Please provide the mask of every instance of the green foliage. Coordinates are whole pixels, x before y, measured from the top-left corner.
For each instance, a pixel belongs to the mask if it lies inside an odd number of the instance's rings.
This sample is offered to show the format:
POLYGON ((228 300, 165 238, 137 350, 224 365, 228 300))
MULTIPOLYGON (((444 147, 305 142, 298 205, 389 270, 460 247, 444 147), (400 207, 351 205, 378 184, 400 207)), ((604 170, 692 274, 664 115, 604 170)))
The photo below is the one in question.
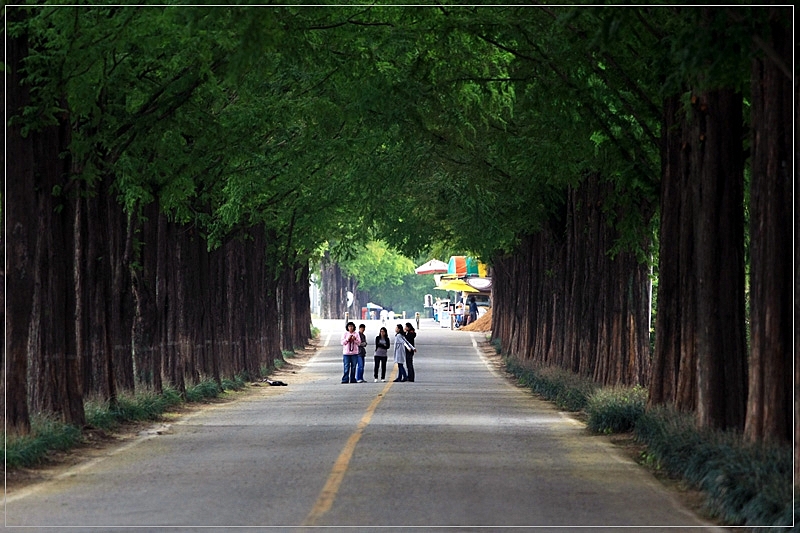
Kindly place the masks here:
MULTIPOLYGON (((84 405, 87 427, 108 431, 112 431, 127 422, 159 420, 166 411, 184 401, 174 387, 165 387, 161 394, 145 391, 134 394, 122 394, 113 402, 100 402, 93 400, 87 400, 84 405)), ((39 464, 46 460, 48 453, 54 450, 67 450, 79 444, 83 438, 81 429, 59 421, 52 417, 40 414, 32 416, 31 432, 27 435, 9 435, 5 449, 8 468, 28 467, 39 464)), ((222 390, 214 380, 204 380, 186 389, 186 402, 200 402, 217 396, 224 390, 242 390, 246 385, 246 376, 238 375, 231 379, 224 379, 222 390)))
MULTIPOLYGON (((497 354, 501 354, 502 352, 502 344, 500 340, 501 339, 493 339, 491 343, 495 350, 497 354)), ((508 362, 505 364, 509 364, 508 362)))
POLYGON ((528 387, 548 401, 553 401, 559 408, 574 412, 584 410, 592 396, 598 388, 591 379, 573 373, 558 367, 536 365, 527 361, 522 362, 510 356, 505 358, 506 370, 516 376, 520 384, 528 387))
POLYGON ((244 389, 248 380, 246 376, 242 374, 238 374, 232 378, 222 378, 221 382, 223 391, 238 391, 244 389))
POLYGON ((711 513, 726 523, 737 525, 763 526, 770 525, 787 525, 791 523, 792 479, 792 451, 790 446, 774 444, 750 444, 743 442, 741 435, 725 432, 697 429, 692 416, 664 408, 648 409, 637 421, 634 433, 636 439, 648 445, 649 459, 670 475, 684 479, 707 495, 706 505, 711 513))
MULTIPOLYGON (((266 9, 244 6, 37 6, 9 19, 9 35, 27 35, 30 52, 23 69, 32 99, 28 108, 11 112, 30 131, 68 115, 71 128, 70 157, 90 191, 100 179, 114 181, 114 193, 131 212, 155 200, 174 220, 197 226, 211 249, 257 225, 267 228, 274 270, 313 257, 323 242, 336 241, 343 251, 376 239, 412 258, 439 242, 485 258, 513 249, 520 235, 536 231, 566 201, 566 188, 597 172, 613 185, 615 192, 604 207, 621 235, 612 252, 632 247, 648 258, 658 191, 661 100, 690 86, 746 88, 751 41, 767 31, 763 9, 645 8, 498 6, 488 10, 470 6, 333 6, 329 7, 277 6, 266 9)), ((376 272, 363 280, 369 290, 401 278, 376 272)))
POLYGON ((186 401, 191 402, 201 402, 219 396, 222 390, 219 384, 212 379, 204 379, 198 383, 186 387, 186 401))
POLYGON ((588 416, 587 426, 590 430, 600 433, 620 433, 632 430, 639 418, 644 413, 648 397, 648 391, 639 385, 634 387, 622 387, 600 388, 591 395, 584 410, 588 416))
POLYGON ((643 387, 623 388, 599 388, 587 379, 558 368, 540 366, 508 356, 504 360, 507 371, 516 376, 519 382, 563 409, 586 412, 589 430, 607 433, 633 430, 634 438, 648 447, 641 457, 644 463, 677 479, 681 479, 704 493, 708 512, 726 524, 753 526, 785 526, 793 523, 792 486, 793 457, 791 445, 771 443, 744 443, 741 434, 711 430, 698 430, 693 415, 662 407, 646 408, 647 392, 643 387))
POLYGON ((377 241, 371 241, 358 253, 350 259, 340 260, 339 263, 345 273, 358 281, 360 290, 371 292, 388 287, 402 284, 405 277, 413 273, 415 265, 411 260, 389 248, 385 242, 377 241))
POLYGON ((117 422, 140 421, 149 421, 158 420, 163 413, 169 408, 180 403, 180 397, 176 391, 167 392, 168 388, 165 388, 165 393, 161 394, 157 394, 149 391, 139 392, 135 394, 123 394, 119 395, 116 401, 108 406, 108 410, 113 418, 117 422))
POLYGON ((65 424, 51 417, 40 415, 34 415, 31 420, 31 432, 26 435, 8 435, 3 444, 7 468, 31 467, 46 461, 49 452, 55 450, 66 450, 79 444, 81 440, 81 430, 73 425, 65 424))

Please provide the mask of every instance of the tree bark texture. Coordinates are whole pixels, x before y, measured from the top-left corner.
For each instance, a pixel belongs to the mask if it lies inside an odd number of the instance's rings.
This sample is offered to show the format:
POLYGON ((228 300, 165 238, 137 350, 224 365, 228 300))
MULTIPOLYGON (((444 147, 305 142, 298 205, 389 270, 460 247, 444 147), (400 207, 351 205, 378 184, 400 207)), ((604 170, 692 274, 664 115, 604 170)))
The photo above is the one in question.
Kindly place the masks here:
POLYGON ((305 346, 311 337, 310 328, 311 324, 309 286, 309 269, 308 264, 300 264, 294 261, 292 265, 286 266, 281 272, 280 276, 278 304, 281 311, 279 315, 281 323, 281 346, 283 350, 292 351, 305 346))
MULTIPOLYGON (((114 401, 119 391, 140 389, 160 392, 165 382, 185 393, 186 383, 242 375, 252 378, 273 367, 281 348, 277 283, 267 265, 277 264, 278 258, 268 256, 263 228, 250 228, 212 252, 195 228, 170 221, 157 202, 137 207, 130 216, 116 200, 110 178, 90 186, 71 176, 70 161, 60 159, 68 133, 64 124, 22 137, 10 127, 9 144, 23 156, 8 172, 6 214, 14 244, 9 250, 6 300, 9 312, 4 317, 9 333, 4 351, 8 358, 7 412, 10 430, 20 433, 29 430, 29 409, 59 413, 66 422, 84 424, 83 395, 114 401)), ((298 315, 286 321, 293 346, 300 346, 310 337, 310 314, 308 292, 308 268, 295 265, 283 296, 285 311, 298 315)))
POLYGON ((72 317, 74 312, 73 289, 73 205, 67 198, 70 182, 70 159, 60 157, 69 144, 69 125, 61 115, 56 124, 31 133, 29 137, 33 150, 34 172, 23 184, 34 189, 35 201, 31 228, 36 232, 33 262, 34 274, 33 300, 29 325, 27 379, 29 385, 28 396, 31 408, 36 411, 43 410, 60 414, 65 422, 83 426, 85 419, 72 317))
POLYGON ((696 335, 698 404, 697 417, 700 427, 743 430, 747 387, 747 367, 744 290, 743 152, 742 145, 742 97, 727 89, 699 95, 693 108, 692 135, 693 205, 695 226, 694 271, 697 284, 697 328, 696 335))
POLYGON ((321 262, 321 301, 322 318, 331 319, 344 318, 346 312, 352 318, 352 305, 349 309, 347 303, 347 291, 350 290, 351 282, 342 272, 338 264, 331 259, 329 252, 326 251, 321 262))
POLYGON ((787 288, 793 286, 792 257, 789 252, 792 248, 792 173, 793 91, 792 80, 777 62, 792 63, 791 10, 774 8, 771 10, 772 47, 779 59, 758 56, 753 60, 751 73, 752 109, 752 157, 750 221, 751 242, 750 313, 751 331, 749 381, 745 435, 751 441, 774 440, 790 441, 792 437, 792 293, 787 288))
POLYGON ((650 384, 650 405, 673 403, 681 411, 696 412, 700 426, 727 428, 742 428, 746 387, 746 353, 744 316, 743 181, 741 97, 731 92, 713 92, 694 98, 690 118, 680 107, 677 97, 667 99, 664 106, 664 133, 662 149, 662 182, 658 302, 653 375, 650 384))
POLYGON ((676 96, 664 100, 661 157, 662 165, 658 276, 658 310, 656 316, 653 370, 649 386, 649 401, 651 405, 672 403, 681 410, 693 411, 696 405, 695 380, 695 366, 692 359, 688 359, 682 354, 694 354, 694 291, 691 285, 695 279, 689 274, 692 270, 692 248, 686 245, 691 242, 692 218, 686 198, 688 161, 683 150, 685 122, 679 118, 680 99, 676 96))
POLYGON ((649 271, 647 265, 638 264, 634 253, 621 252, 612 258, 608 252, 617 238, 603 211, 603 201, 610 187, 592 174, 579 188, 569 191, 564 209, 538 233, 524 237, 515 253, 495 260, 493 271, 493 313, 492 334, 508 352, 538 364, 558 366, 590 377, 603 385, 626 385, 645 384, 649 377, 649 271))
MULTIPOLYGON (((5 373, 5 426, 10 432, 27 433, 30 428, 27 387, 28 332, 32 311, 35 273, 34 258, 36 243, 35 219, 35 195, 32 185, 36 171, 32 138, 23 138, 20 123, 9 121, 6 125, 6 150, 16 157, 8 161, 4 175, 4 233, 7 237, 6 243, 6 297, 4 366, 5 373)), ((9 117, 19 113, 30 101, 28 90, 19 82, 23 59, 27 56, 27 40, 25 34, 6 39, 7 69, 7 84, 6 103, 9 117)), ((21 15, 19 10, 10 10, 7 16, 15 18, 21 15)))

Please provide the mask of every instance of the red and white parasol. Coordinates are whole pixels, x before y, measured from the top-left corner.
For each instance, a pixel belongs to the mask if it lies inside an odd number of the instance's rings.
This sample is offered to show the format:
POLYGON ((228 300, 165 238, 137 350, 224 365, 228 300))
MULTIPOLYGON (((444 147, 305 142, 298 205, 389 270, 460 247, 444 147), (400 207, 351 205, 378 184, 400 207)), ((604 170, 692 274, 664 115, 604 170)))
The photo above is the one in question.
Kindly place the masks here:
POLYGON ((442 261, 433 259, 419 266, 415 269, 415 273, 422 275, 431 274, 448 273, 448 264, 442 261))

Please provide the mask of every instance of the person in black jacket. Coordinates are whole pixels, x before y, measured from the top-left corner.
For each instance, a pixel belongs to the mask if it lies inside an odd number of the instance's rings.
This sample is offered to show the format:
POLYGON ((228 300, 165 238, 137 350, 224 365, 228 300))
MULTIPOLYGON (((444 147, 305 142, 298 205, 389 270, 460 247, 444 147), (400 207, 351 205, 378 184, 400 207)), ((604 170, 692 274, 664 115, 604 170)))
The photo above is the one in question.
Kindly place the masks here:
POLYGON ((475 296, 471 295, 468 300, 469 304, 469 317, 468 324, 472 323, 476 321, 478 317, 478 308, 475 296))
POLYGON ((386 367, 388 358, 388 350, 391 344, 387 329, 385 327, 381 327, 378 335, 375 340, 375 350, 374 359, 375 363, 374 368, 374 381, 378 383, 378 379, 379 367, 380 369, 380 381, 385 382, 386 367))
MULTIPOLYGON (((408 375, 408 382, 415 382, 415 372, 413 362, 414 350, 406 349, 406 363, 408 375)), ((413 347, 415 346, 415 342, 416 332, 413 326, 409 321, 405 325, 405 337, 407 342, 413 347)))
POLYGON ((365 334, 366 324, 360 324, 358 333, 360 340, 357 362, 356 377, 357 383, 363 383, 366 381, 363 379, 366 353, 367 339, 365 334))

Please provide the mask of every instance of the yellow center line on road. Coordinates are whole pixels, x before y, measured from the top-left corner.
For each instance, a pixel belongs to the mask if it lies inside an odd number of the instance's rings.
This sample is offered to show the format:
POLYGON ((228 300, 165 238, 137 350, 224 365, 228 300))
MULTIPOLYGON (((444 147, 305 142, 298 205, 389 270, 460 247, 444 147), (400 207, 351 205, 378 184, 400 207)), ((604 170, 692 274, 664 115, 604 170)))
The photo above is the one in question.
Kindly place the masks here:
POLYGON ((327 480, 313 508, 302 525, 309 527, 315 526, 317 521, 331 508, 347 470, 356 446, 379 404, 390 388, 397 373, 397 366, 390 373, 388 381, 382 390, 370 404, 360 421, 355 431, 348 439, 342 451, 335 462, 327 480))

